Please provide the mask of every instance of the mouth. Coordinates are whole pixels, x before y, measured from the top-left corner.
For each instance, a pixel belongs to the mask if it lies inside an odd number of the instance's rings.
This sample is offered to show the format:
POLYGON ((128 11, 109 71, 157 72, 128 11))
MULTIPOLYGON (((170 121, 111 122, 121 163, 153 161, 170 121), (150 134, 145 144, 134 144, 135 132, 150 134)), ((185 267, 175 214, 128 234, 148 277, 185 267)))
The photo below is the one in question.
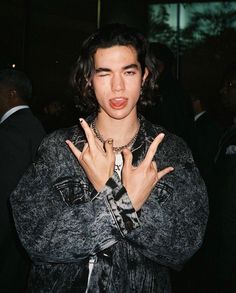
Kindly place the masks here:
POLYGON ((127 104, 128 103, 128 99, 126 98, 120 97, 116 97, 118 98, 114 98, 109 100, 110 106, 114 109, 120 109, 124 108, 127 104))

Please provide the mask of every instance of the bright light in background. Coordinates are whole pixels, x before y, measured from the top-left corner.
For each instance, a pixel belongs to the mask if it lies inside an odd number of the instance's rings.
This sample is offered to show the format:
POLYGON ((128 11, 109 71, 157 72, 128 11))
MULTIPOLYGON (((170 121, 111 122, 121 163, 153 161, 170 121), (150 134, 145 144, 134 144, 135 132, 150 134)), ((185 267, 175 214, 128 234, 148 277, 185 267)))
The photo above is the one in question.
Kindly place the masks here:
POLYGON ((11 67, 14 68, 16 67, 16 64, 12 64, 11 67))
MULTIPOLYGON (((209 3, 211 2, 205 3, 193 3, 189 4, 183 2, 185 1, 181 1, 180 6, 180 29, 185 29, 188 25, 191 19, 193 13, 203 13, 204 11, 208 11, 215 12, 220 11, 224 8, 226 4, 231 5, 231 7, 234 11, 236 8, 236 1, 231 1, 233 2, 227 1, 224 4, 216 2, 209 3)), ((177 29, 177 3, 172 3, 174 4, 153 4, 149 6, 152 9, 153 17, 155 17, 155 15, 160 15, 161 11, 161 7, 164 6, 168 15, 168 19, 166 19, 167 22, 173 30, 177 29)), ((236 21, 232 23, 232 27, 236 27, 236 21)))

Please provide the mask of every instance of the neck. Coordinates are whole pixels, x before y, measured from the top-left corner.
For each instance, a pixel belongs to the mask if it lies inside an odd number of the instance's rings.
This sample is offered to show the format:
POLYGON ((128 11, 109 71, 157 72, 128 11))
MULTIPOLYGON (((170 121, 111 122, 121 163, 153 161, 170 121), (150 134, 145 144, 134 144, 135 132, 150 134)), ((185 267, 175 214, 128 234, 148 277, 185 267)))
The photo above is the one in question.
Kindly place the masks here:
POLYGON ((110 138, 114 139, 113 140, 113 144, 116 148, 117 147, 125 145, 130 142, 130 141, 136 134, 139 128, 139 120, 136 113, 133 114, 126 117, 122 119, 116 119, 112 118, 109 116, 105 118, 99 113, 96 119, 95 120, 95 125, 97 130, 98 130, 102 137, 104 141, 110 138))

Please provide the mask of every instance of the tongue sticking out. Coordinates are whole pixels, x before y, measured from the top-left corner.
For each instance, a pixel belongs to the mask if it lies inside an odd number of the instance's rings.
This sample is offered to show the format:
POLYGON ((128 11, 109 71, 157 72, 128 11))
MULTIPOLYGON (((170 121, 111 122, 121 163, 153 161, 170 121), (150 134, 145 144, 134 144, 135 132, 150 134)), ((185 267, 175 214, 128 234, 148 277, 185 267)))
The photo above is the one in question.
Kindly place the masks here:
POLYGON ((117 98, 115 99, 111 99, 110 102, 111 107, 114 108, 118 109, 122 108, 126 106, 128 102, 128 100, 124 98, 117 98))

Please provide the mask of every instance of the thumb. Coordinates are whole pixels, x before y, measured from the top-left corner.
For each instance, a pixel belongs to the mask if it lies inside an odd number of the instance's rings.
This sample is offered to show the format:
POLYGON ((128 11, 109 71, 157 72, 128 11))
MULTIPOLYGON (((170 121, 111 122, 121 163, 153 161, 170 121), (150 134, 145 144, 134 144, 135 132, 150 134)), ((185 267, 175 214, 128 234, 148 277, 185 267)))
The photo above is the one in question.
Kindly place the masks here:
POLYGON ((130 168, 132 166, 132 162, 133 156, 131 151, 127 148, 122 151, 124 160, 124 163, 123 168, 130 168))

